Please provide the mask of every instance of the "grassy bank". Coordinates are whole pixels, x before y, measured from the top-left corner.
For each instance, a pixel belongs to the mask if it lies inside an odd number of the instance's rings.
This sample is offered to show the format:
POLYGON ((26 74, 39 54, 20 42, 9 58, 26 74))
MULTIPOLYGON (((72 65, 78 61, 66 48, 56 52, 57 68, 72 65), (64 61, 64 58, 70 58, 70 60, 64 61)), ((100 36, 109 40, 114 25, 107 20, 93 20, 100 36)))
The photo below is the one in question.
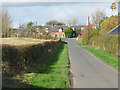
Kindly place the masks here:
POLYGON ((41 66, 32 67, 30 71, 31 71, 33 72, 24 74, 25 79, 23 80, 28 82, 32 85, 39 88, 39 87, 48 88, 68 88, 70 83, 69 80, 69 75, 68 66, 69 68, 68 63, 69 63, 68 60, 68 56, 67 45, 63 43, 53 54, 49 59, 49 60, 48 64, 40 65, 41 66))
POLYGON ((105 52, 105 51, 100 49, 96 49, 87 45, 86 45, 82 43, 82 39, 77 39, 79 40, 76 40, 78 44, 79 45, 83 47, 85 49, 92 53, 101 60, 107 64, 111 65, 113 67, 118 70, 118 57, 114 57, 109 53, 105 52))
POLYGON ((8 87, 12 87, 33 88, 68 88, 70 84, 69 77, 69 68, 68 53, 67 44, 63 43, 55 50, 55 51, 50 57, 47 61, 48 61, 48 62, 44 64, 40 64, 39 62, 34 66, 28 69, 24 74, 18 75, 17 75, 11 79, 8 80, 13 80, 9 82, 9 85, 7 82, 8 87), (12 85, 11 83, 12 81, 12 85))

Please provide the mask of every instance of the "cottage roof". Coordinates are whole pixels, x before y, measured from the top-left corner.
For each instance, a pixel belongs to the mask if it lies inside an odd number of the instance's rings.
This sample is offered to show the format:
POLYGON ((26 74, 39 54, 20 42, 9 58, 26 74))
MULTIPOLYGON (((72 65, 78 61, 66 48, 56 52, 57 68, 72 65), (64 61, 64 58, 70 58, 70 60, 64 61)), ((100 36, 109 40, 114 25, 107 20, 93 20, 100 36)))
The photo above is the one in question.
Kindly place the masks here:
POLYGON ((83 27, 85 26, 72 26, 70 27, 75 28, 79 30, 83 27))
POLYGON ((108 34, 120 34, 120 24, 114 28, 107 33, 108 34))
MULTIPOLYGON (((61 26, 56 25, 53 27, 49 25, 50 26, 47 26, 45 27, 49 29, 47 30, 51 30, 53 32, 58 32, 60 27, 63 29, 64 32, 65 28, 69 27, 67 26, 63 26, 65 25, 61 26)), ((79 30, 83 27, 85 26, 72 26, 70 27, 75 28, 79 30)))
POLYGON ((21 35, 25 34, 29 34, 30 32, 30 30, 26 29, 22 29, 18 31, 18 34, 22 34, 21 35))

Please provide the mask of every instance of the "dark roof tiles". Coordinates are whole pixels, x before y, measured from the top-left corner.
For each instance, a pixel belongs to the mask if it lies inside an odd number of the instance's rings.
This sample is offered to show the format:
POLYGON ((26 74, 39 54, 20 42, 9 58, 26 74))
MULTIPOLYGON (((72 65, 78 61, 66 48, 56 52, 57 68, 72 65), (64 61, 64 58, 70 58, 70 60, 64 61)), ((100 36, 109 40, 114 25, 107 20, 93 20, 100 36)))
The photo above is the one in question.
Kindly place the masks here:
POLYGON ((30 30, 26 29, 22 29, 18 31, 18 34, 22 34, 21 35, 25 34, 29 34, 30 32, 30 30))
POLYGON ((120 24, 114 28, 107 33, 108 34, 120 34, 120 24))

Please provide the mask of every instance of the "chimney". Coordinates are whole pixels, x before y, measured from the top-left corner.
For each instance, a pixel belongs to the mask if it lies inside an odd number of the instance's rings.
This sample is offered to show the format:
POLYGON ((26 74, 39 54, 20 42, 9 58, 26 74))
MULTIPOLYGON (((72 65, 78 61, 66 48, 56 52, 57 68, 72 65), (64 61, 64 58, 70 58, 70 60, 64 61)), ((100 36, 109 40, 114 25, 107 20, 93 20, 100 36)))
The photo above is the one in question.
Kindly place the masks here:
POLYGON ((54 24, 52 24, 52 29, 54 26, 54 24))

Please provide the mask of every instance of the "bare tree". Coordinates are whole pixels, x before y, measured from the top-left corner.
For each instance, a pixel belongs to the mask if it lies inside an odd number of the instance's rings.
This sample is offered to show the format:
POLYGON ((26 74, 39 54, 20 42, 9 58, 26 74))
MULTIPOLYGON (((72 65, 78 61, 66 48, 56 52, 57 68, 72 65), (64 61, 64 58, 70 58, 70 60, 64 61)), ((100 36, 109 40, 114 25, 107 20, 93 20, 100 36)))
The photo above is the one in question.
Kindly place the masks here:
POLYGON ((78 21, 76 17, 72 18, 69 18, 67 22, 69 24, 67 25, 72 25, 76 26, 78 23, 78 21))
POLYGON ((67 23, 70 27, 71 23, 71 20, 69 19, 68 18, 67 23))
POLYGON ((21 23, 23 24, 19 24, 19 29, 26 29, 27 27, 27 23, 21 23))
POLYGON ((72 25, 76 26, 78 23, 78 22, 77 18, 74 17, 72 21, 72 25))
POLYGON ((98 25, 96 24, 100 24, 99 23, 106 15, 107 14, 99 9, 97 9, 92 15, 92 23, 98 25))
POLYGON ((11 18, 8 14, 8 11, 4 10, 2 12, 2 37, 8 37, 10 34, 10 29, 12 22, 11 18))

